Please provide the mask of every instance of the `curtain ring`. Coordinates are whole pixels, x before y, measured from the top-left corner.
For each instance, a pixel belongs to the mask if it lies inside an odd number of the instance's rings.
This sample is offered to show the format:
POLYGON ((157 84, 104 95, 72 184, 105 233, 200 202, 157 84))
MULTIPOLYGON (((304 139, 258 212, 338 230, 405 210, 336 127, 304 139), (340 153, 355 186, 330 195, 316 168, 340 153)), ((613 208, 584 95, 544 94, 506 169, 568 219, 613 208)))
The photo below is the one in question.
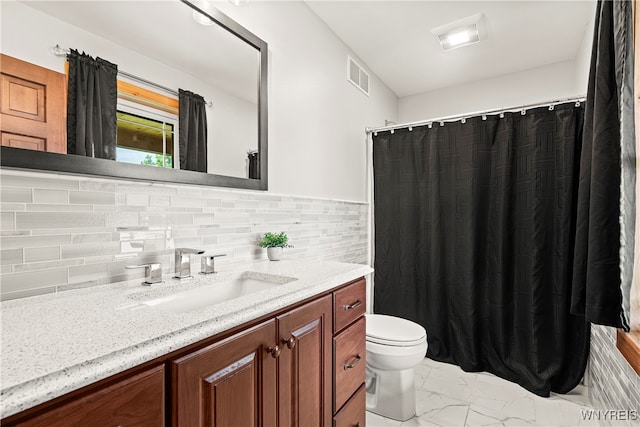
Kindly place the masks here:
POLYGON ((442 121, 440 121, 440 126, 443 127, 444 126, 444 122, 442 121))
POLYGON ((466 123, 466 118, 463 117, 461 120, 461 123, 464 123, 462 124, 466 123))
POLYGON ((376 132, 378 131, 374 132, 374 136, 378 136, 378 132, 376 132))
POLYGON ((413 127, 410 126, 408 129, 410 132, 413 130, 413 127))
POLYGON ((580 101, 576 101, 575 106, 576 107, 580 107, 581 104, 580 101))
POLYGON ((430 121, 427 125, 430 130, 432 128, 432 124, 430 121))
POLYGON ((487 120, 487 115, 483 114, 482 116, 482 120, 485 121, 487 120))
POLYGON ((504 112, 500 112, 500 113, 499 117, 502 118, 504 118, 505 114, 504 116, 504 112))
POLYGON ((390 133, 393 134, 394 134, 394 129, 390 129, 390 133))
POLYGON ((526 109, 522 109, 521 111, 521 115, 525 115, 526 113, 526 109))
POLYGON ((549 111, 553 111, 555 107, 552 103, 549 107, 549 111))

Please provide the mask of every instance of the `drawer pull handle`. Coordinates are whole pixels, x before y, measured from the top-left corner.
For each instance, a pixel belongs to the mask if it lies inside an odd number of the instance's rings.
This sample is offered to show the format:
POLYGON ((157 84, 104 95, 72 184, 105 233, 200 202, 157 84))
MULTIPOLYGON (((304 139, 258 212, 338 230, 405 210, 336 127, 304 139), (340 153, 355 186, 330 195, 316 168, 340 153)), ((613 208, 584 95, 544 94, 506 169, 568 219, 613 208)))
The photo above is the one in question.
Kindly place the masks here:
POLYGON ((295 337, 291 336, 288 340, 283 338, 282 341, 283 344, 286 344, 289 349, 293 349, 294 348, 296 344, 296 340, 295 337))
POLYGON ((281 350, 278 345, 274 345, 276 346, 270 347, 267 350, 267 352, 274 358, 275 358, 279 357, 281 350))
POLYGON ((359 306, 361 305, 361 300, 359 299, 353 303, 349 305, 344 305, 343 308, 346 311, 354 309, 359 306))
POLYGON ((356 356, 351 362, 344 365, 344 370, 350 369, 355 367, 356 366, 360 363, 362 359, 359 353, 356 356))

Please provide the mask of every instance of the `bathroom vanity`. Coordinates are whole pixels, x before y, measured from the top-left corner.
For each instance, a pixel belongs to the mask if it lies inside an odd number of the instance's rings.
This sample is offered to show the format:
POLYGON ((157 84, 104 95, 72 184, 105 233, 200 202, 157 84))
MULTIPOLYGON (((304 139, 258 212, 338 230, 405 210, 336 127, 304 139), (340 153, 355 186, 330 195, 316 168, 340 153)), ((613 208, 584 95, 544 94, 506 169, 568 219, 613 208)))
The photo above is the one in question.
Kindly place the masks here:
POLYGON ((188 426, 262 425, 267 426, 348 426, 365 424, 365 275, 372 271, 368 266, 330 262, 283 261, 276 263, 261 262, 244 269, 241 274, 224 272, 217 277, 196 278, 191 284, 166 283, 150 290, 130 282, 12 301, 3 302, 2 405, 2 425, 47 426, 91 425, 188 426), (174 309, 175 295, 184 295, 237 282, 245 285, 258 277, 275 282, 274 286, 203 307, 174 309), (14 323, 40 312, 44 318, 32 327, 25 323, 21 328, 14 323), (54 348, 46 347, 54 344, 57 333, 67 336, 54 348), (86 355, 81 362, 75 352, 86 355), (30 334, 32 341, 23 341, 30 334), (75 316, 73 310, 84 312, 75 316))

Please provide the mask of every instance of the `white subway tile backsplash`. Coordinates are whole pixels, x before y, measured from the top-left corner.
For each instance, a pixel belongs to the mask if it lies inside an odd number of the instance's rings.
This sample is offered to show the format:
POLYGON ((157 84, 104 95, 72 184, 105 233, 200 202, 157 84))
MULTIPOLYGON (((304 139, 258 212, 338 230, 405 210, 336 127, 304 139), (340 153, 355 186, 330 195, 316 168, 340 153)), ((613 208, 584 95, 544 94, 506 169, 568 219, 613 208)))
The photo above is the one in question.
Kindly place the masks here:
POLYGON ((65 190, 45 189, 33 189, 33 203, 42 204, 69 204, 69 191, 65 190))
POLYGON ((69 259, 67 260, 59 260, 42 262, 38 262, 21 264, 17 264, 13 266, 13 272, 24 272, 38 270, 42 270, 56 268, 69 267, 77 265, 81 265, 84 263, 84 259, 69 259))
POLYGON ((126 205, 131 206, 150 206, 150 199, 149 195, 144 194, 140 194, 130 193, 125 195, 124 201, 126 205))
POLYGON ((39 212, 90 212, 94 210, 94 207, 91 205, 78 205, 56 204, 26 204, 26 211, 39 212))
POLYGON ((46 229, 69 228, 105 227, 105 214, 98 212, 88 213, 84 212, 16 212, 16 229, 46 229))
POLYGON ((15 230, 15 212, 0 212, 0 227, 3 231, 14 230, 15 230))
POLYGON ((61 259, 78 258, 85 258, 99 256, 120 254, 121 247, 120 242, 96 242, 92 243, 78 244, 66 246, 62 246, 61 251, 61 259))
POLYGON ((38 188, 71 189, 79 189, 79 178, 54 174, 43 174, 28 172, 24 173, 16 171, 6 171, 2 170, 0 174, 0 182, 3 189, 9 187, 38 188))
POLYGON ((63 235, 53 234, 55 235, 37 236, 18 236, 0 237, 0 244, 3 249, 26 248, 51 246, 67 244, 71 243, 71 235, 63 235))
POLYGON ((1 277, 0 293, 5 293, 22 291, 42 288, 55 285, 67 283, 67 268, 63 269, 55 269, 7 274, 1 277))
POLYGON ((24 249, 24 262, 37 262, 57 260, 61 258, 60 253, 60 246, 49 247, 27 248, 24 249))
POLYGON ((115 193, 111 192, 85 191, 71 191, 69 194, 69 200, 71 204, 82 204, 105 205, 111 205, 115 204, 115 193))
POLYGON ((0 200, 4 203, 31 203, 33 199, 32 188, 8 187, 2 187, 0 190, 0 200))
POLYGON ((22 211, 26 210, 26 206, 28 206, 24 203, 0 203, 0 211, 22 211))
POLYGON ((23 253, 23 249, 2 249, 0 252, 0 265, 6 266, 7 265, 22 264, 24 261, 23 253))
MULTIPOLYGON (((0 280, 8 279, 9 287, 0 289, 2 298, 13 298, 41 292, 61 291, 139 277, 141 271, 125 270, 126 265, 161 261, 165 272, 172 271, 173 249, 177 247, 194 247, 228 254, 218 265, 238 265, 254 259, 266 259, 266 251, 257 246, 261 234, 267 231, 288 233, 295 248, 286 249, 286 256, 293 258, 326 259, 360 263, 366 262, 367 246, 367 204, 277 195, 261 192, 154 183, 125 182, 86 177, 79 179, 44 173, 14 174, 2 170, 2 187, 7 181, 11 196, 27 200, 25 194, 33 194, 33 200, 22 202, 8 202, 2 205, 0 243, 2 249, 7 250, 0 280)), ((194 259, 194 269, 199 269, 194 259)))
POLYGON ((14 299, 22 298, 56 292, 56 286, 47 286, 47 287, 28 289, 19 291, 11 292, 6 292, 2 291, 0 295, 0 301, 4 301, 14 299))

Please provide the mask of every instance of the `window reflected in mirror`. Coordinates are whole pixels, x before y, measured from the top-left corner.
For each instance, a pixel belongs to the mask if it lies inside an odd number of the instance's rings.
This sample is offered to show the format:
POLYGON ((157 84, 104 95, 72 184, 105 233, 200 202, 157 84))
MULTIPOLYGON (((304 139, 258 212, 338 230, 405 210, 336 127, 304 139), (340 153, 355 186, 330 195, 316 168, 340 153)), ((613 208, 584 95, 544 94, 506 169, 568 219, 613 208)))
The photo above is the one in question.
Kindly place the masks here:
POLYGON ((117 115, 117 137, 116 160, 122 162, 168 168, 173 168, 177 144, 175 132, 177 117, 173 121, 160 115, 149 112, 144 116, 118 110, 117 115))

